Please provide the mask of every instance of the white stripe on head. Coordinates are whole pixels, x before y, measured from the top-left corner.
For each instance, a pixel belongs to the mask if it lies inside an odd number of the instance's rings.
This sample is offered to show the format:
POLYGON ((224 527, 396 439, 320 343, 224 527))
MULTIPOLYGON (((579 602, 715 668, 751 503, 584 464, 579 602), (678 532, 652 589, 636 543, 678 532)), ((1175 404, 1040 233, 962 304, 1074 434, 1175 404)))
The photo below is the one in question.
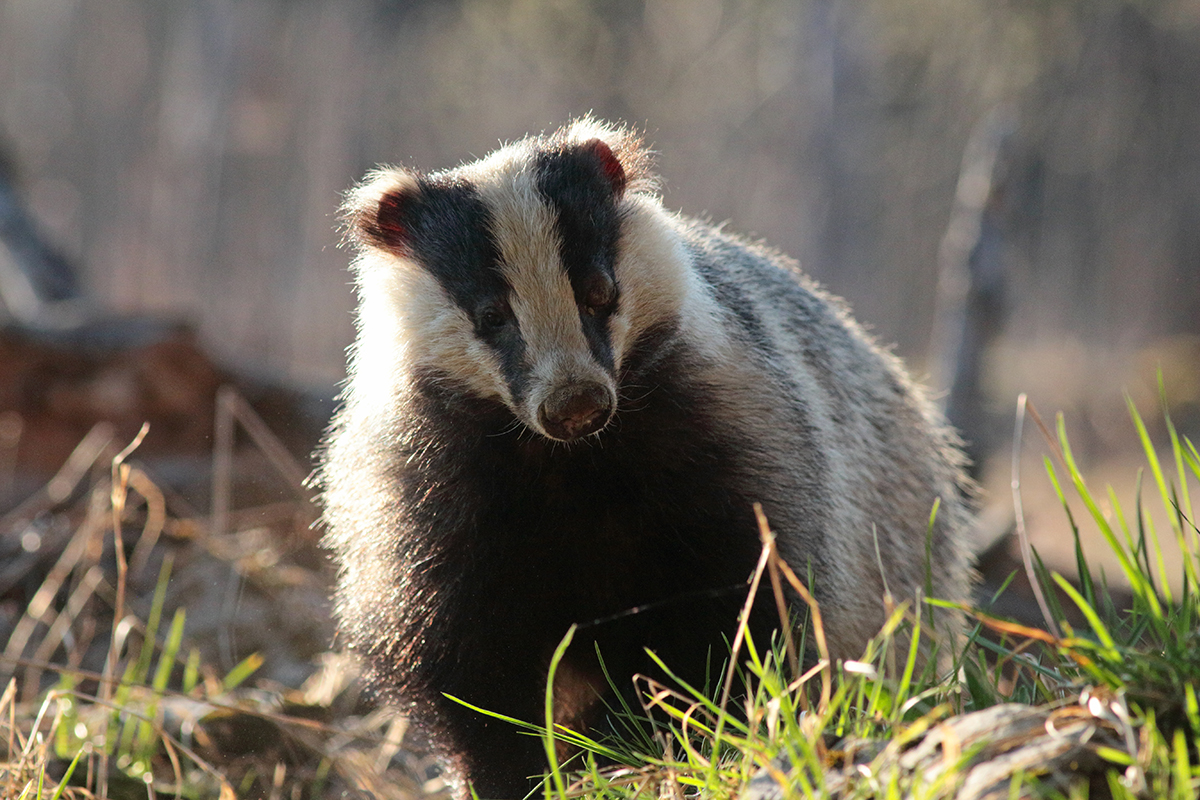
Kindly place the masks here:
MULTIPOLYGON (((416 368, 428 367, 449 375, 480 397, 498 397, 507 402, 511 396, 494 353, 474 335, 474 326, 469 316, 453 302, 436 278, 408 254, 383 249, 368 239, 358 240, 363 253, 353 263, 360 301, 357 318, 359 332, 351 361, 351 380, 356 390, 349 396, 385 407, 404 386, 405 378, 416 368)), ((380 169, 350 194, 344 210, 352 232, 363 227, 358 215, 373 213, 382 197, 393 192, 418 190, 415 177, 402 169, 380 169)))
POLYGON ((489 160, 476 179, 476 188, 492 216, 492 234, 500 254, 502 274, 512 289, 510 303, 525 342, 525 359, 529 372, 531 392, 527 402, 529 418, 536 418, 537 404, 545 394, 557 385, 574 380, 609 381, 607 373, 595 360, 583 331, 574 291, 562 264, 556 214, 537 190, 535 168, 526 151, 510 152, 507 160, 489 160))
POLYGON ((656 197, 634 193, 622 202, 622 237, 615 269, 617 282, 621 289, 621 301, 618 312, 610 321, 611 338, 617 366, 642 334, 657 325, 677 322, 699 352, 720 357, 728 356, 730 343, 719 318, 722 312, 711 293, 694 269, 674 216, 663 208, 656 197))
POLYGON ((475 336, 473 323, 466 313, 454 303, 433 275, 410 260, 379 253, 360 258, 360 279, 359 340, 353 361, 356 395, 374 396, 385 402, 401 385, 400 376, 424 367, 446 374, 480 398, 497 397, 506 402, 511 398, 498 361, 489 347, 475 336))

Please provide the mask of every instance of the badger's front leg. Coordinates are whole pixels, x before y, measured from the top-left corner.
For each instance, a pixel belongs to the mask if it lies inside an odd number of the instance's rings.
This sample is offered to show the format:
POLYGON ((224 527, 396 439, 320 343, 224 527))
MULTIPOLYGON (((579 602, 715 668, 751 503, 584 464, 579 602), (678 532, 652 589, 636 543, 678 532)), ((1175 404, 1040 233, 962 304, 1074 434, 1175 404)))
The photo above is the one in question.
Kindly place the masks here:
POLYGON ((542 741, 514 724, 482 713, 457 702, 461 700, 473 706, 526 722, 539 723, 544 711, 538 700, 544 695, 545 673, 529 655, 503 652, 509 648, 474 648, 469 657, 448 668, 431 682, 427 699, 413 710, 414 721, 436 742, 451 767, 457 797, 468 798, 472 791, 483 800, 520 800, 538 785, 547 765, 542 741))
POLYGON ((457 797, 468 798, 473 793, 484 800, 520 800, 537 787, 546 768, 546 759, 541 741, 536 737, 523 733, 516 725, 484 715, 451 700, 442 699, 435 726, 439 729, 439 741, 447 743, 451 751, 444 754, 456 775, 449 776, 456 784, 457 797))

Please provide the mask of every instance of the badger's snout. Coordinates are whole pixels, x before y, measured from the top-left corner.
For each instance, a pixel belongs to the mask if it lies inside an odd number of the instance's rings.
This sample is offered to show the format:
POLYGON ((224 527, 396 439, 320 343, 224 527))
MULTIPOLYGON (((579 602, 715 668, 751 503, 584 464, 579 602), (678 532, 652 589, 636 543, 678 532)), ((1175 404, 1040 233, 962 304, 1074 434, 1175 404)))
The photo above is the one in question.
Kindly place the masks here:
POLYGON ((599 383, 587 382, 570 384, 553 390, 538 407, 538 419, 546 434, 555 439, 570 441, 586 436, 603 428, 612 416, 615 404, 613 393, 609 388, 599 383))

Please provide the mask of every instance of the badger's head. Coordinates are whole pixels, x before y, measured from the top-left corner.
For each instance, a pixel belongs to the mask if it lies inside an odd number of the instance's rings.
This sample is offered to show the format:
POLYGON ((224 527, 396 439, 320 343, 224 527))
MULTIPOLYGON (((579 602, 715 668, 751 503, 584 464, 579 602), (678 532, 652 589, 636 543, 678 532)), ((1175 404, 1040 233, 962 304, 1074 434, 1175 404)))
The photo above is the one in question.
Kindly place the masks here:
POLYGON ((457 169, 425 175, 397 168, 379 169, 351 194, 346 206, 349 237, 361 253, 356 263, 360 299, 359 338, 352 365, 353 395, 376 394, 382 403, 400 376, 420 373, 479 397, 501 401, 526 427, 555 441, 573 441, 603 430, 619 404, 618 376, 622 361, 639 336, 677 314, 685 283, 680 246, 656 198, 646 152, 632 133, 583 119, 549 136, 526 139, 457 169))

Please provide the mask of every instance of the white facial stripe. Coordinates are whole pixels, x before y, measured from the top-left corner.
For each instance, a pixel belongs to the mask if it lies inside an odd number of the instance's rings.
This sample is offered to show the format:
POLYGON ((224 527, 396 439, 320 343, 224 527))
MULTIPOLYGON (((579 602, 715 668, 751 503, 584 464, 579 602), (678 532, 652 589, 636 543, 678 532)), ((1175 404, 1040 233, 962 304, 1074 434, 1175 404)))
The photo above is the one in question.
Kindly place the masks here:
POLYGON ((695 272, 687 266, 691 260, 675 227, 673 218, 652 197, 633 195, 626 198, 620 250, 615 269, 617 281, 621 288, 619 312, 610 321, 611 340, 617 366, 640 336, 655 325, 680 321, 688 330, 699 331, 694 343, 703 351, 715 352, 729 345, 718 319, 719 311, 695 272))
MULTIPOLYGON (((573 290, 561 264, 555 213, 538 192, 533 167, 519 148, 507 148, 462 170, 464 177, 472 181, 493 216, 493 236, 501 253, 503 274, 513 289, 511 303, 524 340, 529 390, 519 413, 529 425, 536 417, 538 403, 560 381, 587 379, 608 383, 609 375, 594 359, 582 328, 573 290)), ((355 382, 364 386, 356 395, 378 397, 382 403, 398 383, 399 362, 438 369, 466 385, 477 396, 498 398, 517 411, 497 355, 477 337, 470 317, 454 303, 434 277, 416 263, 374 250, 360 259, 360 327, 373 331, 360 337, 355 359, 355 382)), ((657 324, 682 320, 702 350, 715 354, 729 344, 714 316, 713 301, 687 264, 690 260, 671 217, 652 197, 635 194, 625 196, 621 243, 614 273, 622 294, 617 313, 609 319, 608 326, 615 367, 619 368, 628 351, 642 334, 657 324)), ((385 190, 412 180, 404 173, 384 173, 358 192, 385 190)))
POLYGON ((511 304, 525 342, 526 356, 534 381, 581 377, 598 371, 583 331, 573 290, 561 263, 555 213, 544 201, 537 189, 532 165, 522 161, 511 161, 477 187, 492 215, 493 234, 501 255, 503 275, 513 290, 511 304))
POLYGON ((398 385, 394 374, 406 358, 405 371, 415 367, 429 367, 445 373, 480 397, 497 397, 506 402, 512 401, 495 353, 476 337, 471 319, 450 298, 435 278, 418 264, 382 253, 372 253, 359 261, 361 300, 359 315, 360 344, 354 358, 356 393, 384 398, 398 385))

